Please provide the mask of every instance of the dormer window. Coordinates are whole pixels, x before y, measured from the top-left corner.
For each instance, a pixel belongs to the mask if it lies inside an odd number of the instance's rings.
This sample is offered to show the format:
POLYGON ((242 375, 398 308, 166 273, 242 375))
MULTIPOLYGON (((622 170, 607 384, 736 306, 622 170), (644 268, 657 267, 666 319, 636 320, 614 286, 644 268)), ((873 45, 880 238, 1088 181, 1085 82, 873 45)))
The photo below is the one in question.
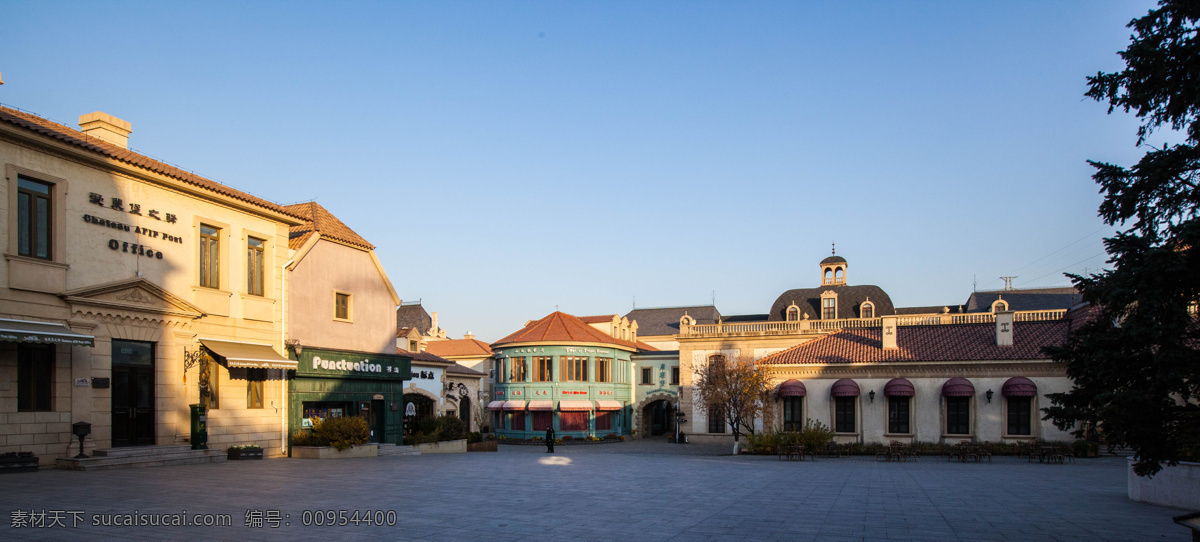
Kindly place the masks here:
POLYGON ((798 321, 800 318, 800 312, 798 307, 794 303, 787 308, 786 317, 786 321, 798 321))
POLYGON ((837 318, 837 294, 831 290, 824 292, 821 296, 821 318, 824 320, 831 320, 837 318))
POLYGON ((995 313, 1008 311, 1009 307, 1007 302, 1001 299, 999 299, 992 304, 992 312, 995 313))
POLYGON ((872 303, 868 301, 864 301, 860 306, 860 318, 874 318, 874 307, 872 303))

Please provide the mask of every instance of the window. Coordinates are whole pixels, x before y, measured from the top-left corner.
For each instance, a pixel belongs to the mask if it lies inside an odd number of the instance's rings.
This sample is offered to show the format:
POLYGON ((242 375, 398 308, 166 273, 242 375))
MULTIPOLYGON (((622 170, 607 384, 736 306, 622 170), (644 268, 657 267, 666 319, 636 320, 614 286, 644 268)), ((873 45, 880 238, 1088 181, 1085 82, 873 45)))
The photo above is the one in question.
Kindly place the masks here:
POLYGON ((335 292, 335 313, 334 318, 340 320, 350 320, 351 312, 351 295, 347 293, 335 292))
POLYGON ((563 381, 572 382, 584 382, 588 381, 588 357, 564 356, 561 358, 563 366, 562 373, 563 381))
POLYGON ((501 358, 496 361, 496 367, 494 373, 494 378, 497 383, 504 383, 506 374, 505 369, 505 359, 501 358))
POLYGON ((544 432, 551 426, 553 413, 552 411, 534 411, 532 414, 532 430, 535 431, 544 432))
POLYGON ((509 429, 516 431, 525 431, 525 421, 526 419, 525 412, 521 411, 519 412, 512 412, 508 413, 509 421, 509 429))
POLYGON ((504 425, 503 412, 499 411, 493 411, 494 424, 496 431, 504 430, 504 425))
POLYGON ((18 254, 43 259, 51 259, 51 212, 50 185, 18 176, 18 254))
POLYGON ((247 292, 249 295, 264 296, 264 263, 265 241, 254 237, 249 237, 247 241, 247 292))
POLYGON ((710 408, 708 412, 708 433, 716 433, 721 434, 725 433, 725 419, 723 413, 714 408, 710 408))
POLYGON ((992 313, 1008 311, 1008 303, 1002 300, 998 300, 993 303, 992 308, 992 313))
POLYGON ((52 401, 53 382, 55 358, 53 345, 18 343, 17 406, 17 411, 53 411, 52 401))
MULTIPOLYGON (((252 379, 247 382, 247 409, 260 409, 264 408, 263 404, 264 386, 264 380, 260 379, 252 379)), ((257 370, 251 370, 252 373, 257 370)))
POLYGON ((1010 435, 1032 435, 1032 397, 1015 397, 1007 397, 1007 433, 1010 435))
POLYGON ((822 319, 836 319, 837 317, 836 302, 837 304, 836 298, 832 297, 827 297, 822 299, 822 319))
POLYGON ((965 435, 970 434, 970 403, 971 397, 946 397, 946 418, 947 422, 946 431, 947 434, 965 435))
POLYGON ((588 431, 588 426, 589 412, 585 411, 572 411, 568 412, 559 412, 559 422, 560 430, 565 431, 588 431))
POLYGON ((671 373, 671 385, 679 385, 680 381, 680 370, 678 366, 673 366, 671 373))
POLYGON ((199 387, 200 391, 200 403, 207 408, 214 410, 219 408, 219 364, 210 356, 206 355, 200 365, 199 387))
POLYGON ((596 360, 596 375, 595 382, 612 382, 612 376, 611 372, 612 366, 612 358, 604 358, 598 357, 596 360))
POLYGON ((789 321, 799 321, 799 308, 793 305, 787 309, 787 313, 786 320, 789 321))
POLYGON ((552 362, 553 358, 549 356, 542 357, 534 357, 534 377, 536 382, 549 382, 553 381, 552 362))
POLYGON ((649 385, 653 384, 652 377, 652 368, 648 367, 643 367, 641 370, 641 384, 649 385))
POLYGON ((856 429, 855 407, 856 397, 851 396, 847 397, 835 397, 835 432, 842 433, 854 433, 856 429))
POLYGON ((864 302, 860 307, 860 318, 874 318, 874 308, 872 303, 868 302, 864 302))
POLYGON ((888 432, 895 434, 906 434, 911 433, 910 428, 910 397, 904 396, 893 396, 888 398, 888 432))
POLYGON ((803 429, 804 421, 802 410, 803 397, 785 397, 783 401, 783 418, 785 431, 799 431, 803 429))
POLYGON ((624 384, 629 383, 629 362, 621 360, 617 360, 615 366, 614 383, 624 384))
POLYGON ((417 352, 419 348, 419 341, 415 340, 409 340, 409 346, 408 350, 411 352, 417 352))
POLYGON ((613 426, 613 421, 614 413, 609 411, 602 412, 597 412, 595 419, 595 431, 611 431, 613 426))
POLYGON ((527 371, 526 360, 523 358, 510 358, 509 362, 510 366, 509 381, 512 382, 526 382, 527 371))
POLYGON ((200 287, 219 288, 219 239, 220 229, 204 224, 200 224, 200 287))

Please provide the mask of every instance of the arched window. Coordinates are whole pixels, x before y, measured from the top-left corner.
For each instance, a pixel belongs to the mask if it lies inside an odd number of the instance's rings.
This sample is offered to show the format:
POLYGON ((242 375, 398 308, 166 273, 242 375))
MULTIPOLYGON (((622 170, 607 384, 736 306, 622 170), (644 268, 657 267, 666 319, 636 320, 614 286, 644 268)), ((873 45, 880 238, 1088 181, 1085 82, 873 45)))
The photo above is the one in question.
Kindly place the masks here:
POLYGON ((1008 303, 1001 299, 999 299, 992 304, 992 312, 994 313, 1008 311, 1008 303))
POLYGON ((874 305, 868 301, 861 304, 860 309, 860 318, 874 318, 874 305))
POLYGON ((799 309, 794 303, 788 307, 786 317, 787 321, 799 321, 799 309))
POLYGON ((826 268, 824 272, 823 280, 823 284, 831 284, 833 281, 833 272, 831 268, 826 268))

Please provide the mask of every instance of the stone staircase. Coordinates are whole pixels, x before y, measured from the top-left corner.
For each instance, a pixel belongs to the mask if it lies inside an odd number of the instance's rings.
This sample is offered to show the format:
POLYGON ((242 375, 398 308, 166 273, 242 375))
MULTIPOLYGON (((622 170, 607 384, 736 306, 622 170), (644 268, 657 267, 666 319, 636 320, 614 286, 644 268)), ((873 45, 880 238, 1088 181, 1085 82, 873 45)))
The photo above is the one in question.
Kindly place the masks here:
POLYGON ((148 446, 99 449, 95 450, 91 457, 79 459, 71 458, 59 458, 56 462, 57 469, 86 471, 152 467, 172 465, 184 465, 208 463, 223 463, 227 461, 227 453, 222 450, 192 450, 189 444, 177 445, 148 446))
POLYGON ((410 445, 380 444, 378 450, 378 456, 412 455, 421 455, 421 452, 410 445))

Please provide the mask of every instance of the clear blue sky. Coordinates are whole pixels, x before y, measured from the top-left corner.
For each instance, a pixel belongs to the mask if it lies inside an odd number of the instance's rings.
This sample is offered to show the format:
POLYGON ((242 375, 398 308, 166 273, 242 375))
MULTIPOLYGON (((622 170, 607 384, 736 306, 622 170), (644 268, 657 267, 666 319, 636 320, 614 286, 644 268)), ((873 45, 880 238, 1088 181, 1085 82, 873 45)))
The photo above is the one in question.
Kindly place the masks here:
POLYGON ((0 47, 0 101, 73 126, 80 114, 101 110, 132 122, 131 148, 280 204, 315 199, 373 243, 403 300, 421 299, 453 336, 469 331, 493 341, 558 308, 578 315, 628 312, 635 295, 639 307, 708 304, 713 294, 723 314, 762 313, 786 289, 814 286, 832 240, 850 263, 849 282, 880 285, 899 306, 964 303, 973 288, 999 289, 1001 275, 1017 275, 1017 287, 1067 285, 1061 274, 1104 266, 1098 192, 1086 159, 1132 164, 1137 158, 1136 119, 1084 98, 1086 75, 1122 68, 1117 52, 1128 44, 1127 22, 1154 6, 1148 1, 862 2, 8 2, 0 4, 6 39, 0 47))

